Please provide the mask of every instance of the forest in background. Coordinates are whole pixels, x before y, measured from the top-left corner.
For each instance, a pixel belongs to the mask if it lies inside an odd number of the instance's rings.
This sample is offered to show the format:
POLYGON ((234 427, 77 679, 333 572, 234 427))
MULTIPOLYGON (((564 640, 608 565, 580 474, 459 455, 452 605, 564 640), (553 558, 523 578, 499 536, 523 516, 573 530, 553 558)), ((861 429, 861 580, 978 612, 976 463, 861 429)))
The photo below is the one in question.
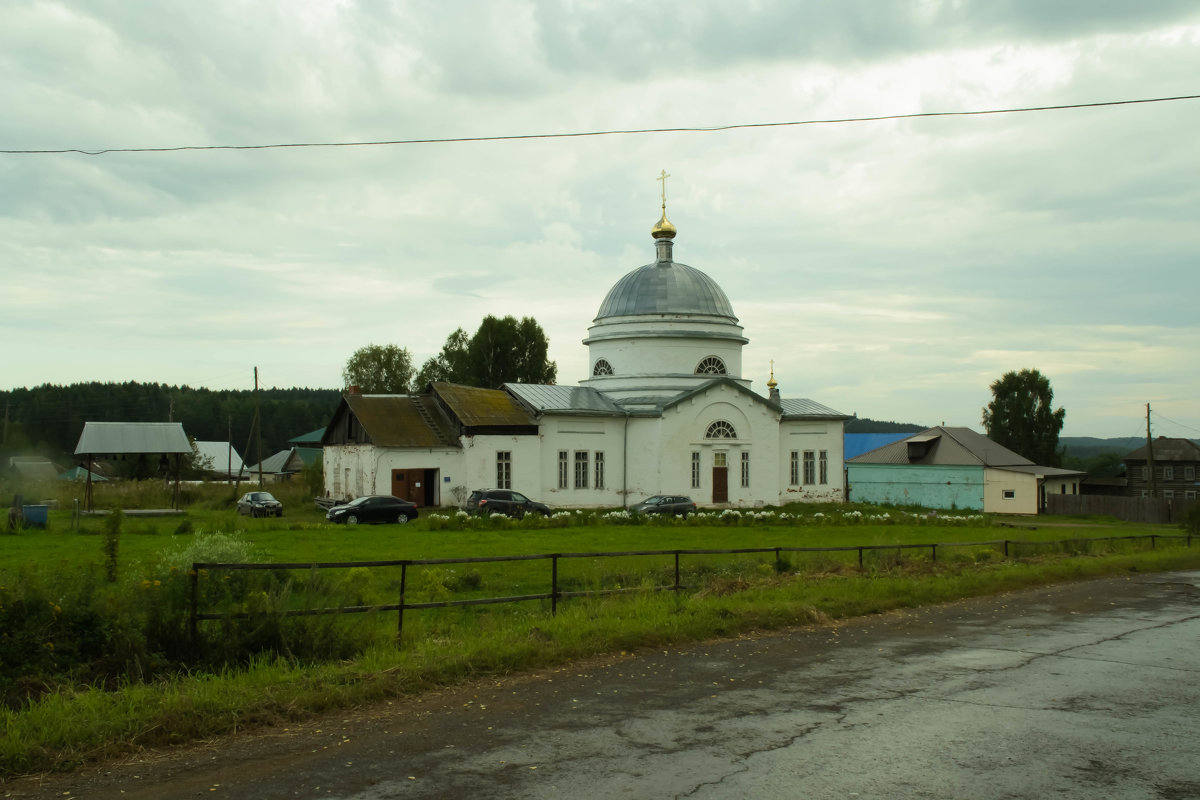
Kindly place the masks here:
MULTIPOLYGON (((138 382, 112 383, 91 382, 61 386, 49 384, 0 392, 0 406, 4 415, 0 441, 0 456, 45 456, 64 468, 74 462, 74 451, 85 422, 181 422, 188 436, 201 441, 231 441, 249 465, 257 461, 257 443, 249 439, 257 401, 260 410, 264 459, 286 447, 289 440, 327 425, 342 395, 339 389, 280 388, 260 389, 256 400, 254 390, 220 390, 138 382)), ((1063 466, 1097 475, 1120 475, 1124 455, 1145 443, 1137 438, 1101 439, 1086 437, 1062 437, 1059 444, 1065 449, 1063 466)), ((856 418, 846 421, 845 433, 916 433, 929 426, 919 424, 856 418)))
POLYGON ((149 383, 107 383, 93 382, 61 386, 49 384, 0 392, 0 409, 4 414, 0 455, 43 456, 64 467, 74 463, 74 452, 85 422, 181 422, 186 435, 198 441, 230 441, 249 464, 257 462, 257 441, 249 441, 257 403, 261 420, 262 452, 264 459, 287 447, 289 440, 327 425, 341 397, 340 389, 274 388, 255 390, 216 390, 149 383))

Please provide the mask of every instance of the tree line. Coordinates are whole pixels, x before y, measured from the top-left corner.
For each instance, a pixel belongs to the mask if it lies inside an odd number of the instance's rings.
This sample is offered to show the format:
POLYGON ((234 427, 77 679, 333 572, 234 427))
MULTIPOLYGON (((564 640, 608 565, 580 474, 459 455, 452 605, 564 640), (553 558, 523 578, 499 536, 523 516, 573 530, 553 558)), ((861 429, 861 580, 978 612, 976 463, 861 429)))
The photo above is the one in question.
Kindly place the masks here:
POLYGON ((289 440, 327 425, 342 395, 338 389, 260 389, 256 400, 254 390, 215 390, 163 384, 130 382, 120 383, 89 382, 66 385, 46 385, 0 392, 0 406, 5 414, 0 443, 1 455, 41 455, 61 464, 74 463, 74 451, 85 422, 181 422, 188 437, 202 441, 229 441, 232 430, 232 442, 249 464, 257 461, 257 443, 249 441, 257 403, 259 411, 264 459, 287 446, 289 440))

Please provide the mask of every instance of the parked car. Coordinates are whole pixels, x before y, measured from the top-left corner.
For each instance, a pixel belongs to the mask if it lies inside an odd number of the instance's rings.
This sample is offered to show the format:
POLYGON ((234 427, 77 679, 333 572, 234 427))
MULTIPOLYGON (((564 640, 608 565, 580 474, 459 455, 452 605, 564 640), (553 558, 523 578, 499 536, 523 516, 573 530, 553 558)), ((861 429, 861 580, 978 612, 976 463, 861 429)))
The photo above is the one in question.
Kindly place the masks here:
POLYGON ((372 495, 355 498, 348 503, 330 508, 326 515, 326 519, 334 523, 342 523, 352 525, 360 523, 393 523, 404 524, 418 517, 418 509, 414 503, 393 496, 381 495, 372 495))
POLYGON ((473 491, 466 502, 466 509, 469 513, 486 514, 497 513, 520 519, 527 513, 550 514, 550 508, 544 504, 532 500, 520 493, 512 490, 489 489, 473 491))
POLYGON ((681 515, 686 519, 689 513, 693 513, 698 509, 696 504, 690 497, 674 495, 655 495, 629 507, 630 512, 645 514, 664 514, 681 515))
POLYGON ((261 517, 272 516, 281 517, 283 513, 283 505, 268 492, 258 491, 253 491, 245 494, 237 501, 237 514, 254 517, 261 517))

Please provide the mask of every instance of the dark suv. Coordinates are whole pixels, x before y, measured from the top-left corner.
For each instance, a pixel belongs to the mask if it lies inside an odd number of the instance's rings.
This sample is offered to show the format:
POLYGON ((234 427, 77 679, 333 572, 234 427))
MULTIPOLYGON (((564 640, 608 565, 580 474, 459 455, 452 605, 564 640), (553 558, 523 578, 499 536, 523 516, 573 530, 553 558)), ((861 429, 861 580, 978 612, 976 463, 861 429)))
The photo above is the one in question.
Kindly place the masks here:
POLYGON ((466 502, 466 509, 469 513, 478 514, 498 513, 521 519, 526 513, 551 514, 548 506, 529 499, 520 493, 512 490, 489 489, 473 491, 466 502))

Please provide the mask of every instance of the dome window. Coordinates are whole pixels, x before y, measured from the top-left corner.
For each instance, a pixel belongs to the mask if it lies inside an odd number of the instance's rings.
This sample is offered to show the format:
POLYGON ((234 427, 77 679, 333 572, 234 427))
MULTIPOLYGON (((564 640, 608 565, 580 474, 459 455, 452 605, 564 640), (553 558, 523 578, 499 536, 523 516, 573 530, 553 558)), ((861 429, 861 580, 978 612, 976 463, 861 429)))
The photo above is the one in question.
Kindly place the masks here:
POLYGON ((705 435, 705 439, 736 439, 737 435, 735 429, 729 422, 723 420, 719 420, 712 423, 708 428, 705 435))
POLYGON ((724 362, 719 358, 715 356, 710 356, 703 359, 696 368, 695 374, 725 375, 727 372, 724 362))
POLYGON ((595 376, 606 376, 613 375, 614 371, 612 365, 605 359, 601 358, 594 364, 592 375, 595 376))

